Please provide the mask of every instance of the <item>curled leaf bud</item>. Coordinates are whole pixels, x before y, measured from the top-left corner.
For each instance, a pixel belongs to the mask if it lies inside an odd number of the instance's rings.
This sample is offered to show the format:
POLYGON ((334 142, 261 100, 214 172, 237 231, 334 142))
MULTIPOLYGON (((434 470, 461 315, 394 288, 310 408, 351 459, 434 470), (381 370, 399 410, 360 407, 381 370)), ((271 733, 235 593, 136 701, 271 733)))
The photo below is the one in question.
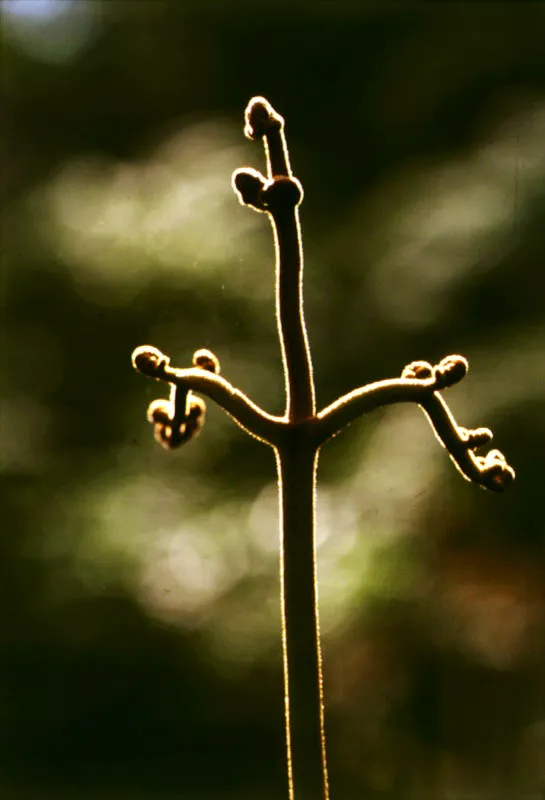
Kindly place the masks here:
POLYGON ((159 377, 161 372, 170 362, 169 358, 156 348, 148 345, 137 347, 133 352, 132 357, 132 364, 140 373, 148 377, 159 377))
POLYGON ((264 205, 262 197, 262 193, 266 185, 266 180, 260 172, 252 168, 239 169, 235 171, 232 178, 232 185, 234 190, 238 196, 239 202, 243 205, 248 205, 259 211, 264 211, 264 205))
MULTIPOLYGON (((204 423, 206 407, 204 400, 191 394, 183 393, 183 417, 178 410, 173 414, 172 401, 162 400, 157 400, 150 404, 148 411, 148 420, 154 424, 154 434, 157 441, 167 449, 175 449, 198 435, 204 423), (186 412, 185 404, 187 399, 188 408, 186 412)), ((175 403, 177 398, 181 404, 181 399, 176 394, 175 403)))
POLYGON ((245 112, 245 127, 244 131, 247 138, 253 140, 264 137, 270 130, 280 130, 284 123, 283 117, 277 113, 268 101, 264 97, 256 96, 250 100, 245 112))
POLYGON ((202 348, 194 352, 193 361, 194 366, 211 372, 218 375, 220 371, 220 364, 218 358, 210 350, 202 348))
POLYGON ((204 420, 204 416, 206 411, 206 403, 202 398, 192 395, 191 394, 189 402, 189 412, 188 410, 187 420, 198 421, 196 420, 201 420, 201 425, 204 420))
POLYGON ((197 437, 200 433, 202 429, 204 423, 204 419, 199 418, 192 420, 190 420, 185 424, 182 436, 181 436, 179 444, 183 444, 197 437))
POLYGON ((504 491, 515 479, 515 471, 508 465, 504 456, 499 450, 492 450, 484 457, 478 457, 477 461, 482 472, 486 478, 486 484, 488 488, 499 493, 504 491))
POLYGON ((276 176, 263 192, 263 197, 265 208, 273 213, 278 210, 293 209, 301 203, 303 198, 303 189, 301 184, 296 178, 284 176, 276 176))
POLYGON ((159 424, 154 425, 154 434, 156 441, 160 444, 166 449, 170 449, 176 445, 172 443, 172 436, 173 430, 171 426, 157 423, 159 424))
POLYGON ((491 475, 490 484, 490 488, 494 491, 501 493, 512 484, 515 478, 515 473, 513 469, 507 465, 500 467, 496 467, 493 475, 491 475))
POLYGON ((462 355, 451 355, 444 358, 434 369, 434 373, 438 389, 449 387, 457 383, 464 378, 468 371, 469 367, 467 360, 462 355))
POLYGON ((402 372, 402 378, 423 380, 432 377, 433 373, 433 367, 429 362, 423 361, 414 361, 405 367, 402 372))
POLYGON ((200 433, 204 424, 206 406, 204 401, 200 398, 191 395, 190 400, 190 405, 188 415, 182 424, 175 430, 170 442, 170 447, 177 447, 197 437, 200 433))
POLYGON ((474 449, 490 442, 493 438, 493 434, 491 430, 483 427, 483 428, 464 430, 464 439, 468 446, 468 449, 474 449))
POLYGON ((169 401, 162 399, 153 401, 149 406, 147 413, 148 422, 166 425, 170 423, 171 419, 172 411, 169 401))

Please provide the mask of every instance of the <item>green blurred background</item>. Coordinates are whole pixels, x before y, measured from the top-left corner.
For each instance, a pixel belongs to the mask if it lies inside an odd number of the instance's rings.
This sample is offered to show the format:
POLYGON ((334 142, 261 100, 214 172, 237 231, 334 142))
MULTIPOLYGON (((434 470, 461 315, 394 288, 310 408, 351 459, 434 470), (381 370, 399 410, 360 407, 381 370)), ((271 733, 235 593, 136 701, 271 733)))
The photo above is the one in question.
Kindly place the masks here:
POLYGON ((294 171, 305 185, 306 307, 320 407, 367 381, 396 376, 407 362, 462 352, 473 368, 465 382, 448 393, 460 425, 493 427, 496 442, 517 471, 517 483, 503 496, 490 495, 460 478, 417 408, 400 406, 373 413, 323 449, 320 467, 318 518, 320 588, 332 796, 337 800, 540 799, 545 791, 545 535, 542 514, 545 461, 545 3, 294 2, 77 0, 1 0, 2 314, 0 640, 0 798, 10 800, 280 800, 286 797, 278 599, 276 486, 272 453, 245 435, 210 403, 203 435, 181 451, 169 455, 154 443, 144 410, 164 389, 132 372, 129 353, 139 344, 153 343, 184 367, 198 347, 211 347, 221 359, 223 374, 271 412, 283 412, 283 383, 274 317, 272 240, 266 218, 239 206, 229 184, 234 168, 263 165, 262 148, 243 139, 243 110, 251 95, 264 94, 286 118, 294 171))

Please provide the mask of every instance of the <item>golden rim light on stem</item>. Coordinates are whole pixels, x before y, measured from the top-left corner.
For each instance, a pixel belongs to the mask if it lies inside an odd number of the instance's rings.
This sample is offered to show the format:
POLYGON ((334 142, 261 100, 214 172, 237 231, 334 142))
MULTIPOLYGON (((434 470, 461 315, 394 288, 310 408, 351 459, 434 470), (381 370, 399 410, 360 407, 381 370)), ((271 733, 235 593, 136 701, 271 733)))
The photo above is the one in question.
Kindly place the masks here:
POLYGON ((268 414, 221 376, 218 358, 208 350, 197 350, 190 369, 171 368, 169 358, 156 348, 148 345, 137 347, 132 356, 133 366, 142 374, 170 385, 170 399, 156 400, 149 406, 148 416, 160 444, 170 449, 192 440, 201 430, 205 416, 205 402, 194 391, 215 401, 247 432, 274 448, 277 458, 282 515, 281 577, 289 789, 292 800, 297 786, 297 800, 328 800, 328 785, 325 746, 314 532, 315 465, 320 446, 362 415, 387 404, 413 402, 423 409, 437 437, 464 478, 490 490, 502 493, 514 480, 515 472, 498 449, 481 456, 474 451, 492 440, 489 428, 467 429, 459 426, 440 392, 465 378, 469 363, 460 355, 448 356, 435 366, 425 361, 415 361, 405 367, 398 378, 383 380, 358 388, 316 413, 311 359, 303 313, 302 288, 303 253, 297 208, 303 199, 303 187, 292 174, 284 131, 284 120, 264 97, 253 97, 245 112, 245 133, 248 138, 263 141, 267 164, 267 177, 252 168, 239 169, 233 174, 232 185, 242 204, 269 215, 275 240, 277 321, 286 383, 286 410, 283 417, 268 414), (312 643, 301 631, 313 628, 316 636, 312 643), (309 692, 304 682, 309 679, 315 688, 309 692), (310 473, 301 475, 300 463, 310 473), (309 671, 295 664, 310 664, 309 671), (307 736, 309 718, 311 735, 307 736))

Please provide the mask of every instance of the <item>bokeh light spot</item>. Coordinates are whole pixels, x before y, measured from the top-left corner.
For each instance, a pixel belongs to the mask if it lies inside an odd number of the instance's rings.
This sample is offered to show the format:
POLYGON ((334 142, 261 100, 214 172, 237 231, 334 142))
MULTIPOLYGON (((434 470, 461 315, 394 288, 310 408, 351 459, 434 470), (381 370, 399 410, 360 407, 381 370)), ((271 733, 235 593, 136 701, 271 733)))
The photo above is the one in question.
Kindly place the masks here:
POLYGON ((90 41, 96 29, 98 3, 85 0, 30 0, 0 0, 0 8, 5 36, 20 50, 26 55, 41 61, 53 63, 63 63, 76 57, 90 41))

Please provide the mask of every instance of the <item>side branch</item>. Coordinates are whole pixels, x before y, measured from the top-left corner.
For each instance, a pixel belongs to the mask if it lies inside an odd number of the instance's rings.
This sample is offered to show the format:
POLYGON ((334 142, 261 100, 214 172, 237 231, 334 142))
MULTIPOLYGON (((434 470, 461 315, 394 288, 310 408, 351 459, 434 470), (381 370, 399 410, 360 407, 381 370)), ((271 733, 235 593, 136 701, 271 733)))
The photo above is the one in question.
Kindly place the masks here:
POLYGON ((314 433, 320 445, 329 439, 335 437, 345 428, 361 416, 379 407, 404 402, 422 403, 427 393, 433 390, 434 385, 433 381, 423 381, 398 378, 378 381, 356 389, 340 398, 317 414, 314 426, 314 433))
POLYGON ((233 177, 233 186, 241 202, 259 211, 268 213, 274 233, 276 260, 276 300, 277 320, 286 384, 286 419, 295 424, 308 420, 315 414, 315 400, 311 358, 303 311, 303 252, 298 209, 303 197, 302 185, 292 175, 284 132, 284 120, 263 97, 254 97, 247 106, 245 134, 253 140, 262 138, 267 162, 267 179, 254 169, 237 170, 233 177))
MULTIPOLYGON (((184 414, 187 405, 186 397, 192 389, 213 400, 242 428, 255 437, 274 447, 278 426, 285 426, 283 418, 268 414, 228 381, 216 373, 208 366, 198 366, 187 369, 178 369, 169 366, 170 359, 156 348, 149 346, 141 346, 134 351, 132 357, 133 366, 144 375, 168 383, 182 394, 183 403, 175 403, 171 396, 171 419, 153 414, 158 405, 152 404, 148 414, 150 421, 169 425, 174 423, 173 415, 178 415, 178 422, 184 423, 184 414), (175 405, 181 405, 181 411, 177 412, 175 405)), ((164 402, 160 408, 166 408, 164 402)))
POLYGON ((403 402, 413 402, 421 406, 425 412, 440 442, 447 450, 452 460, 465 478, 493 491, 501 492, 514 480, 515 474, 499 450, 492 450, 485 456, 476 456, 474 449, 492 440, 492 433, 488 428, 467 429, 458 425, 439 391, 460 381, 468 371, 467 361, 461 356, 447 356, 435 367, 426 362, 413 362, 404 369, 401 378, 376 382, 355 390, 333 403, 318 414, 313 427, 319 445, 335 435, 361 415, 378 407, 403 402))
POLYGON ((453 462, 466 479, 498 493, 503 492, 515 479, 515 471, 508 464, 502 452, 496 449, 489 451, 486 456, 477 456, 474 449, 492 440, 493 434, 488 428, 466 429, 457 424, 447 404, 438 392, 434 392, 419 403, 425 412, 438 439, 447 450, 453 462))
MULTIPOLYGON (((311 358, 303 311, 303 255, 297 206, 287 198, 286 204, 278 203, 270 214, 274 235, 276 255, 276 296, 277 320, 285 374, 287 398, 286 417, 293 422, 300 422, 313 416, 315 412, 315 398, 311 358)), ((269 191, 276 188, 280 189, 282 184, 273 185, 269 191)))

